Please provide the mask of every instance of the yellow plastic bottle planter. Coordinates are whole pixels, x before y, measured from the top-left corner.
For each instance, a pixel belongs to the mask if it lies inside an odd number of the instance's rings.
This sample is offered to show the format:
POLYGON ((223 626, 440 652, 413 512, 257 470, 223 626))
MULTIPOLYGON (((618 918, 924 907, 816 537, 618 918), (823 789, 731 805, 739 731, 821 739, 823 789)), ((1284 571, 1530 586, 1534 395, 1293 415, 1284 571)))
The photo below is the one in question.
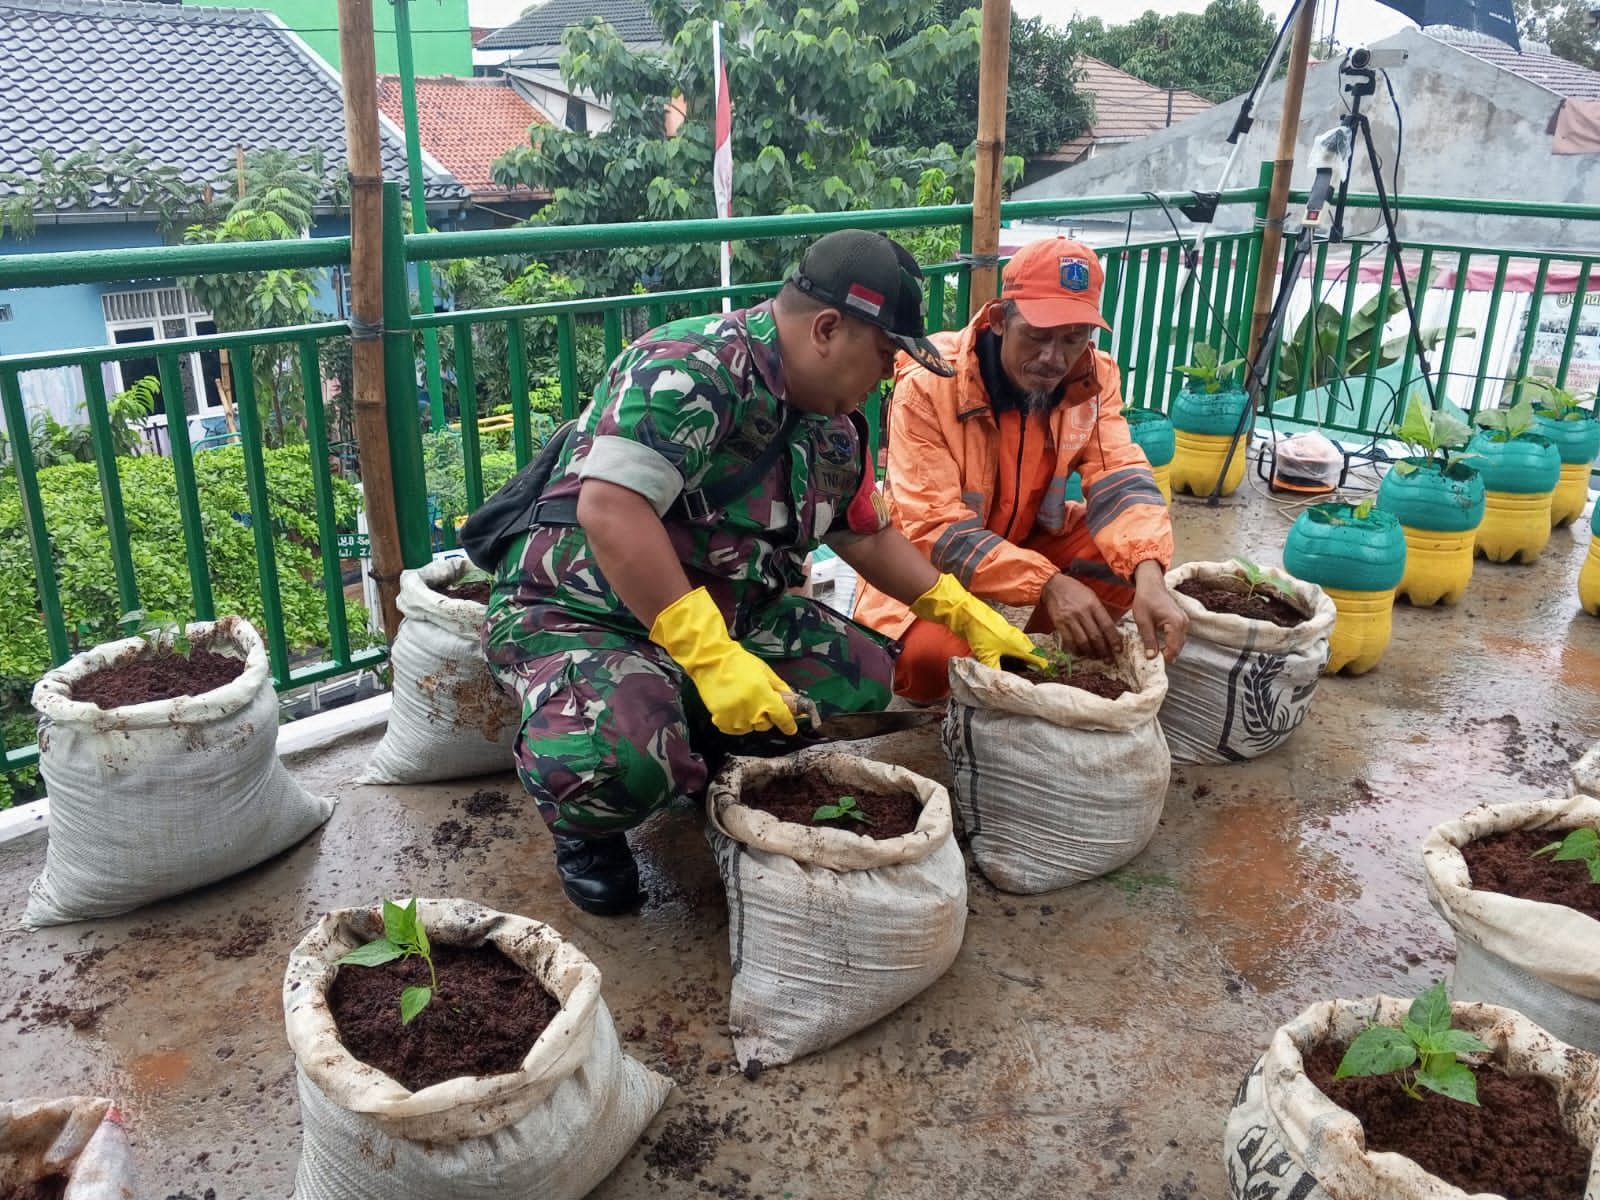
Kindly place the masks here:
POLYGON ((1560 479, 1552 495, 1552 505, 1550 518, 1552 529, 1570 524, 1580 516, 1588 501, 1588 488, 1592 463, 1562 463, 1560 470, 1560 479))
MULTIPOLYGON (((1235 433, 1248 405, 1248 397, 1243 390, 1233 389, 1208 392, 1200 388, 1185 388, 1178 393, 1172 404, 1171 418, 1174 429, 1174 451, 1170 474, 1170 488, 1177 492, 1187 491, 1198 496, 1209 496, 1215 489, 1235 433)), ((1248 442, 1241 438, 1222 480, 1221 495, 1228 495, 1238 488, 1245 475, 1248 442)))
POLYGON ((1424 457, 1411 457, 1396 464, 1381 481, 1376 505, 1400 521, 1406 545, 1406 564, 1397 592, 1416 606, 1452 605, 1460 601, 1472 577, 1475 555, 1475 534, 1486 510, 1485 488, 1477 469, 1464 462, 1446 464, 1424 457))
POLYGON ((1128 424, 1132 441, 1142 449, 1151 467, 1155 481, 1165 500, 1170 504, 1171 498, 1170 468, 1175 452, 1175 432, 1171 418, 1159 410, 1140 407, 1126 407, 1122 413, 1128 424))
POLYGON ((1159 466, 1152 465, 1152 472, 1157 486, 1166 502, 1170 505, 1172 496, 1171 479, 1171 468, 1169 463, 1159 466))
POLYGON ((1600 616, 1600 504, 1597 504, 1591 517, 1591 538, 1587 555, 1581 568, 1578 583, 1579 596, 1582 607, 1592 615, 1600 616))
POLYGON ((1322 587, 1338 611, 1330 642, 1330 656, 1325 670, 1329 673, 1363 674, 1378 664, 1391 638, 1393 601, 1406 567, 1407 543, 1397 518, 1368 504, 1325 503, 1310 507, 1297 518, 1286 539, 1283 556, 1284 567, 1291 575, 1322 587))
POLYGON ((1600 451, 1600 424, 1589 411, 1579 408, 1567 414, 1570 419, 1549 416, 1541 412, 1535 415, 1535 431, 1555 446, 1561 462, 1560 477, 1552 502, 1551 521, 1553 527, 1565 526, 1579 517, 1587 503, 1590 472, 1600 451))
POLYGON ((1475 435, 1467 447, 1486 487, 1486 512, 1475 538, 1476 552, 1494 562, 1534 563, 1550 538, 1552 497, 1562 469, 1556 446, 1540 435, 1525 434, 1509 439, 1486 430, 1475 435))

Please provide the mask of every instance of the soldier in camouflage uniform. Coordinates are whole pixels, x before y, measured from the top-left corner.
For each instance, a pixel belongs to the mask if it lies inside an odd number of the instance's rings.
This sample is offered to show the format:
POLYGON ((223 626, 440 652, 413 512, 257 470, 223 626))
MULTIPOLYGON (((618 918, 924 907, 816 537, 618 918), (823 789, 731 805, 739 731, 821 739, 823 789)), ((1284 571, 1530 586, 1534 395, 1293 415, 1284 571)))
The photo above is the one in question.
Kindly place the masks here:
POLYGON ((981 658, 1029 654, 1029 639, 934 568, 890 525, 866 458, 866 424, 856 411, 871 389, 892 372, 895 351, 906 350, 937 372, 950 370, 923 339, 920 274, 907 252, 883 235, 844 230, 817 241, 776 300, 744 310, 677 321, 647 333, 615 360, 567 442, 527 533, 513 543, 496 576, 485 629, 485 653, 498 678, 522 699, 523 725, 515 752, 519 775, 553 833, 562 888, 577 906, 601 915, 628 911, 643 898, 625 832, 675 797, 703 793, 711 769, 747 735, 762 731, 798 732, 789 696, 798 692, 814 702, 821 715, 882 709, 890 700, 896 644, 793 592, 810 551, 824 541, 864 577, 934 619, 961 630, 981 658))

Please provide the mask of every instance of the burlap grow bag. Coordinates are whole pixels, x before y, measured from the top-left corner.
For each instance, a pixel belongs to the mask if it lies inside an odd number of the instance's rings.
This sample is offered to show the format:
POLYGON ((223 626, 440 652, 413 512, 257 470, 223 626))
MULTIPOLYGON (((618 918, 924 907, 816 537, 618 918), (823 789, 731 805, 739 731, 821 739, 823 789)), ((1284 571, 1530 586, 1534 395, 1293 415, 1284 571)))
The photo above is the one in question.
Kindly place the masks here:
POLYGON ((383 1072, 354 1058, 341 1042, 325 996, 344 953, 383 934, 381 908, 336 910, 323 917, 292 951, 282 989, 287 1031, 296 1062, 304 1141, 294 1192, 298 1200, 456 1200, 465 1196, 577 1200, 596 1186, 625 1156, 664 1102, 672 1084, 623 1053, 592 962, 547 925, 459 900, 419 900, 417 907, 432 944, 474 946, 489 942, 533 974, 563 1006, 516 1072, 486 1077, 459 1077, 413 1093, 383 1072))
POLYGON ((497 685, 481 650, 481 630, 488 610, 484 604, 442 594, 472 568, 467 558, 441 560, 402 573, 397 603, 404 618, 391 649, 392 699, 387 731, 358 783, 408 783, 458 778, 512 769, 512 747, 520 725, 520 701, 497 685))
POLYGON ((1157 715, 1168 688, 1162 658, 1147 659, 1137 632, 1124 625, 1122 646, 1109 666, 1135 690, 1110 701, 1062 683, 1034 683, 964 657, 950 662, 952 697, 943 726, 944 745, 951 761, 954 797, 979 868, 996 887, 1014 893, 1041 893, 1100 876, 1127 863, 1147 845, 1160 819, 1170 775, 1170 757, 1157 715))
POLYGON ((1456 960, 1451 991, 1457 998, 1501 1005, 1522 1012, 1557 1037, 1592 1051, 1600 1051, 1600 922, 1572 908, 1474 889, 1460 848, 1490 834, 1521 829, 1563 829, 1600 824, 1600 801, 1586 795, 1476 808, 1459 819, 1435 826, 1423 843, 1423 863, 1430 902, 1456 933, 1456 960))
MULTIPOLYGON (((1362 1125, 1354 1115, 1334 1104, 1305 1074, 1302 1055, 1325 1041, 1345 1045, 1370 1024, 1400 1025, 1411 1001, 1385 997, 1318 1002, 1275 1032, 1267 1050, 1239 1087, 1225 1127, 1224 1158, 1231 1200, 1491 1200, 1486 1196, 1471 1197, 1399 1154, 1367 1150, 1362 1125)), ((1540 1075, 1554 1082, 1567 1126, 1591 1153, 1600 1134, 1600 1060, 1566 1045, 1517 1012, 1488 1004, 1453 1003, 1453 1024, 1477 1035, 1492 1048, 1487 1059, 1512 1075, 1540 1075)), ((1586 1196, 1600 1195, 1600 1166, 1592 1162, 1586 1196)), ((1452 1103, 1441 1098, 1425 1103, 1452 1103)))
POLYGON ((1572 767, 1568 794, 1577 795, 1600 796, 1600 743, 1596 743, 1572 767))
POLYGON ((40 767, 50 798, 50 826, 45 868, 32 885, 24 922, 31 927, 113 915, 234 875, 294 845, 324 822, 333 811, 332 797, 312 797, 289 775, 277 756, 278 705, 262 640, 246 619, 234 616, 186 627, 191 645, 245 660, 241 676, 204 694, 107 709, 72 699, 72 685, 99 670, 147 656, 152 650, 140 637, 121 640, 85 651, 43 677, 33 691, 33 705, 40 715, 40 767))
POLYGON ((90 1097, 0 1101, 0 1194, 19 1193, 24 1186, 49 1180, 52 1187, 64 1180, 63 1200, 134 1200, 137 1194, 131 1153, 120 1115, 111 1099, 90 1097))
POLYGON ((1167 666, 1167 693, 1159 718, 1175 763, 1224 763, 1250 760, 1280 746, 1305 718, 1329 654, 1329 639, 1337 613, 1334 605, 1321 588, 1274 569, 1269 572, 1280 589, 1309 619, 1296 627, 1286 628, 1233 614, 1215 613, 1176 588, 1191 578, 1228 584, 1238 579, 1238 565, 1231 562, 1191 562, 1176 567, 1166 575, 1167 586, 1190 622, 1183 650, 1175 662, 1167 666))
POLYGON ((886 1016, 932 984, 950 967, 960 949, 966 921, 967 895, 965 867, 954 837, 948 795, 941 786, 904 768, 838 753, 817 753, 800 759, 734 759, 713 782, 706 797, 710 823, 707 832, 727 892, 732 975, 729 1024, 739 1064, 779 1065, 830 1046, 886 1016), (739 803, 741 789, 802 767, 843 790, 914 791, 922 806, 916 829, 898 838, 875 840, 844 831, 785 822, 739 803))

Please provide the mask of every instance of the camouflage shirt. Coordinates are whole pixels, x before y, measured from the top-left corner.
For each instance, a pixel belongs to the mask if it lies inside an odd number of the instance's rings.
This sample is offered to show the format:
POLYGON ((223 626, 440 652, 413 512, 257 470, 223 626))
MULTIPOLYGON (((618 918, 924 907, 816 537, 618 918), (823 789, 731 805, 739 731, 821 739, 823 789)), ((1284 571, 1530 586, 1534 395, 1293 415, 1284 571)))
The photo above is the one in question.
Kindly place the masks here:
MULTIPOLYGON (((644 335, 615 360, 580 419, 544 494, 547 499, 575 497, 583 480, 600 479, 626 487, 648 499, 663 522, 692 587, 706 585, 728 618, 737 638, 750 615, 801 580, 804 557, 823 540, 835 543, 886 529, 888 516, 866 467, 865 423, 858 418, 801 413, 787 404, 775 322, 769 302, 750 309, 673 321, 644 335), (686 513, 679 497, 745 471, 779 435, 788 449, 750 492, 716 512, 686 513)), ((649 634, 610 588, 580 527, 538 527, 511 546, 490 600, 486 646, 492 660, 555 649, 541 636, 597 626, 616 631, 622 642, 649 634)))

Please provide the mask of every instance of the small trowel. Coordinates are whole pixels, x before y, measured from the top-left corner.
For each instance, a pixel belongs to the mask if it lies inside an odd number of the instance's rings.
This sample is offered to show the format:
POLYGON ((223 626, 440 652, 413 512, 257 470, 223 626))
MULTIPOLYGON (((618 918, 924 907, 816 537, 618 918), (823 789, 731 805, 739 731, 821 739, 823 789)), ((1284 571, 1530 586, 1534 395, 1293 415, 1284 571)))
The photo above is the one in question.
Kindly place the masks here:
POLYGON ((797 694, 786 694, 785 698, 796 715, 799 732, 796 737, 788 740, 802 746, 841 741, 859 740, 922 727, 942 719, 943 708, 911 709, 839 714, 823 719, 813 701, 797 694))

